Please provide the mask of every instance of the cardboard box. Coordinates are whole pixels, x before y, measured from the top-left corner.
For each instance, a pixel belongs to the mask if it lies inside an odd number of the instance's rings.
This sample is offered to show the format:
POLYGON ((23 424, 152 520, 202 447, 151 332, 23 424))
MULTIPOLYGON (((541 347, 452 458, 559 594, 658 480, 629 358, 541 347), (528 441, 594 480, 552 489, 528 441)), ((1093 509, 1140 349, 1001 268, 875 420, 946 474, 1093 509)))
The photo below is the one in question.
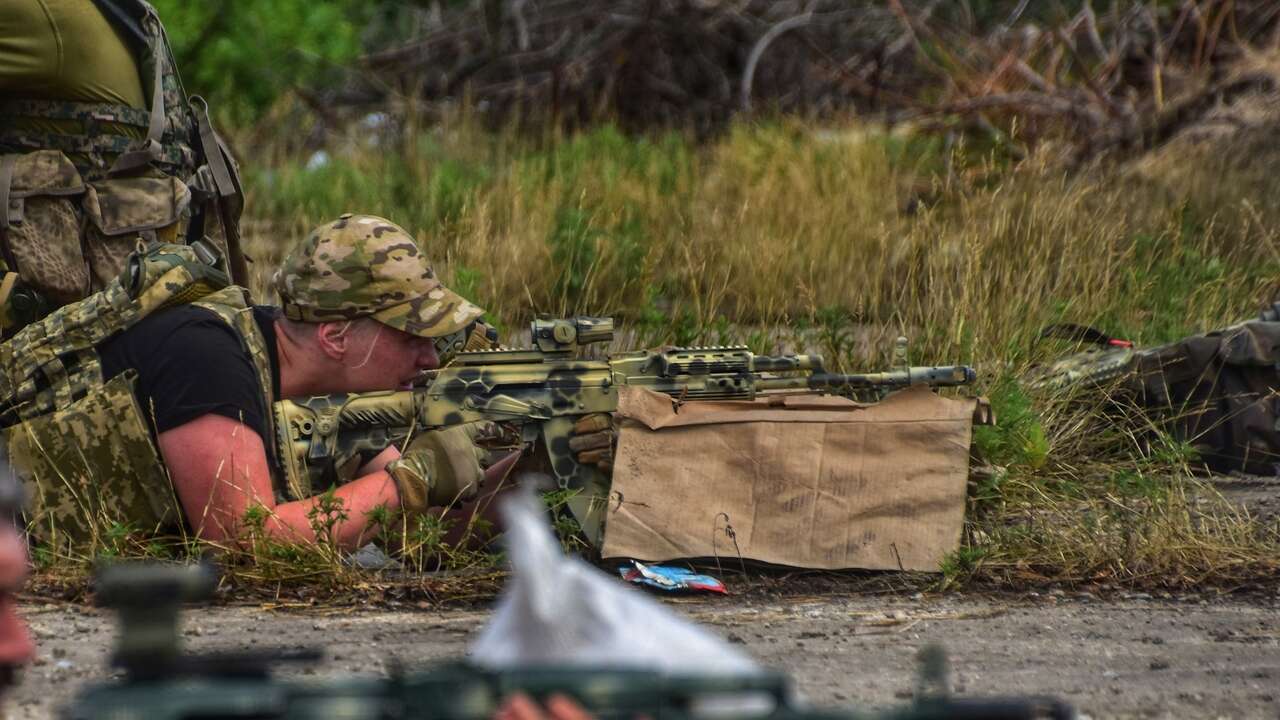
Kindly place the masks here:
POLYGON ((743 558, 802 568, 938 571, 943 557, 958 547, 962 531, 973 420, 981 401, 943 398, 926 388, 903 390, 876 404, 861 404, 842 398, 795 395, 747 401, 676 403, 668 396, 636 388, 624 388, 619 414, 622 424, 605 529, 603 556, 659 561, 681 558, 743 558))

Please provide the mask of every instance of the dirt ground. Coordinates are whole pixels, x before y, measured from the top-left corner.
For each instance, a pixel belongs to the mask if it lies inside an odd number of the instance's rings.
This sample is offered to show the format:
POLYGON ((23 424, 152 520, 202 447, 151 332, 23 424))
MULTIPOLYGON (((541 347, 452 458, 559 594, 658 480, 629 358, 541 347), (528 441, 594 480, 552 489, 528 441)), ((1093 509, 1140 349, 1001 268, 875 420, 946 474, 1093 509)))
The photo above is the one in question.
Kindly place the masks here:
MULTIPOLYGON (((926 594, 908 590, 887 594, 842 591, 839 581, 798 588, 816 594, 780 599, 756 588, 742 596, 661 599, 675 611, 710 628, 766 665, 790 674, 804 698, 815 706, 880 707, 908 702, 915 682, 916 653, 927 644, 941 643, 951 656, 953 689, 960 695, 1048 694, 1068 700, 1084 718, 1280 718, 1280 585, 1244 596, 1151 594, 1113 591, 1105 596, 1058 590, 1008 594, 926 594)), ((195 609, 186 614, 183 635, 189 651, 325 649, 323 663, 282 670, 280 674, 316 678, 355 674, 380 674, 393 661, 409 666, 460 657, 489 615, 483 610, 320 608, 256 605, 195 609)), ((115 634, 114 618, 94 608, 74 603, 32 600, 23 609, 36 637, 40 657, 8 700, 8 718, 48 718, 69 701, 79 686, 112 676, 106 664, 115 634)), ((1226 477, 1214 480, 1219 492, 1261 518, 1280 518, 1280 478, 1226 477)))
MULTIPOLYGON (((1053 592, 997 597, 943 595, 819 597, 772 601, 726 597, 670 602, 672 609, 708 626, 767 665, 788 671, 808 700, 817 705, 884 705, 905 702, 913 685, 916 652, 927 643, 942 642, 952 655, 955 690, 967 696, 1008 693, 1047 693, 1066 698, 1086 717, 1280 717, 1280 594, 1247 599, 1202 597, 1164 598, 1125 593, 1103 600, 1088 594, 1053 592)), ((351 673, 379 673, 392 658, 410 664, 461 655, 488 615, 478 610, 418 610, 408 611, 267 609, 262 607, 221 607, 191 612, 183 634, 192 650, 327 648, 324 664, 290 672, 319 677, 351 673)), ((83 683, 109 676, 104 664, 115 632, 111 618, 91 608, 62 604, 29 606, 25 612, 36 633, 41 655, 10 701, 10 718, 47 718, 83 683)))

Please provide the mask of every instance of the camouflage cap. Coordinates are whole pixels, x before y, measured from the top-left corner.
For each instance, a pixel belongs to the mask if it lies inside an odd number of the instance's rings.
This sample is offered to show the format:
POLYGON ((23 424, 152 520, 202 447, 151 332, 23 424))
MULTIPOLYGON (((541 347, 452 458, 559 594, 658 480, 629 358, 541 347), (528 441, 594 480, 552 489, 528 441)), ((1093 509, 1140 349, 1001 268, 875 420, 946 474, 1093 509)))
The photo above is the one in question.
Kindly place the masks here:
POLYGON ((483 310, 443 286, 411 236, 403 228, 377 216, 347 214, 316 229, 287 257, 271 282, 279 295, 285 316, 293 320, 320 322, 370 317, 390 327, 422 337, 437 337, 458 331, 483 314, 483 310))

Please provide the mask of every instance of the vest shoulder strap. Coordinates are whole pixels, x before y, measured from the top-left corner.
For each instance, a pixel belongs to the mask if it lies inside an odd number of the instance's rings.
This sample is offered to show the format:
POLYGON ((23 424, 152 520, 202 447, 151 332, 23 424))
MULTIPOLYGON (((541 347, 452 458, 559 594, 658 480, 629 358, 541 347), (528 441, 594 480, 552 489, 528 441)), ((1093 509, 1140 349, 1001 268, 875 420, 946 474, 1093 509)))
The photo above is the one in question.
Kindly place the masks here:
POLYGON ((257 374, 262 394, 266 437, 262 438, 267 454, 273 465, 279 467, 277 455, 275 420, 271 409, 276 399, 273 395, 273 377, 267 340, 255 320, 252 307, 245 301, 245 291, 237 286, 230 286, 195 301, 191 304, 213 312, 233 328, 240 339, 243 348, 249 356, 257 374))
POLYGON ((146 52, 148 44, 148 35, 142 23, 151 10, 150 5, 140 0, 93 0, 93 3, 107 20, 120 34, 137 56, 146 52))

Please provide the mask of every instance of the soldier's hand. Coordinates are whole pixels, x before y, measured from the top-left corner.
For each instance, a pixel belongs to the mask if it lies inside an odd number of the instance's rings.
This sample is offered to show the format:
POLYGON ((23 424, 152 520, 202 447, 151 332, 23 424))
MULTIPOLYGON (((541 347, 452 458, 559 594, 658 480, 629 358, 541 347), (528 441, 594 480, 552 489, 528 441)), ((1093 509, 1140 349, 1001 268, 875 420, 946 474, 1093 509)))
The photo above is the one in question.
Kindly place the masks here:
POLYGON ((475 497, 484 480, 484 471, 479 462, 486 454, 473 440, 476 428, 470 425, 460 425, 425 432, 415 439, 400 458, 388 464, 386 470, 396 480, 403 508, 409 511, 424 511, 427 507, 446 506, 469 500, 475 497))
POLYGON ((396 483, 401 510, 407 513, 425 513, 431 505, 430 499, 435 483, 435 459, 433 453, 425 448, 414 451, 408 451, 386 465, 385 470, 396 483))
POLYGON ((579 463, 598 466, 602 472, 611 473, 614 456, 614 446, 616 442, 616 433, 611 415, 607 413, 593 413, 582 416, 575 424, 569 442, 570 450, 574 452, 579 463))

